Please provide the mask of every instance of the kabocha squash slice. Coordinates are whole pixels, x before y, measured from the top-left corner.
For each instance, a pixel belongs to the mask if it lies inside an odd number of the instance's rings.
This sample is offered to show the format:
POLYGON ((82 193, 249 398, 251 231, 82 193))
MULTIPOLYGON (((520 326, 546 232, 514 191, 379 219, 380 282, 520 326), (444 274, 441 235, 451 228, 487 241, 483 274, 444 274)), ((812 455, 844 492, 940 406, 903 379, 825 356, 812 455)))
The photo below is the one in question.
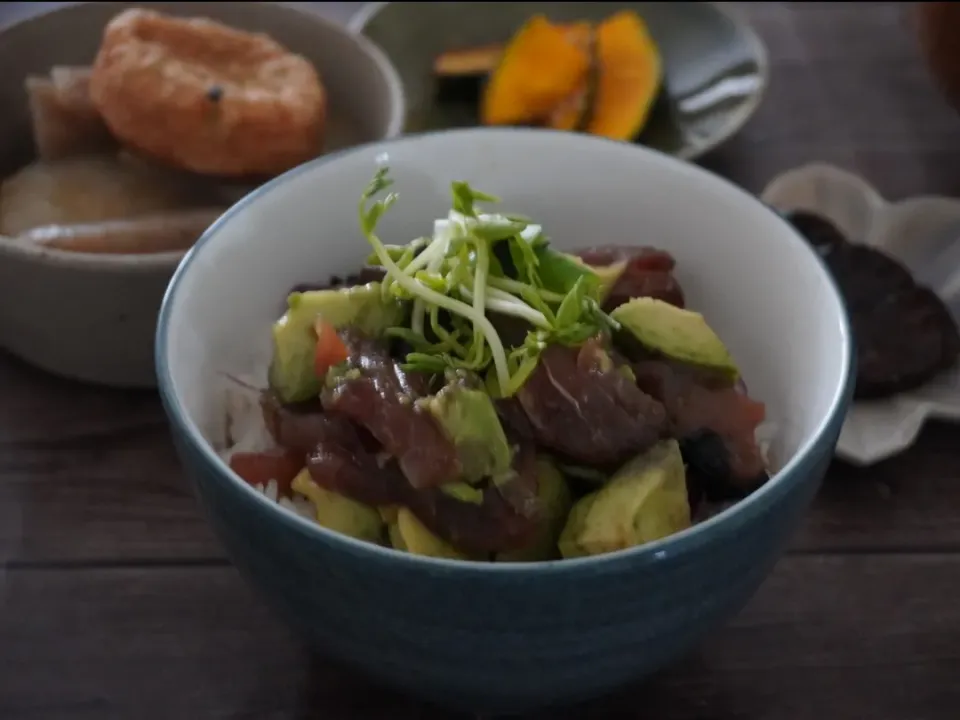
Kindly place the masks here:
MULTIPOLYGON (((484 79, 495 70, 505 49, 503 42, 472 47, 448 50, 435 57, 433 64, 433 73, 436 78, 447 80, 470 77, 480 79, 484 79)), ((585 44, 590 33, 590 24, 583 22, 558 25, 573 42, 585 44)))
POLYGON ((573 93, 566 98, 551 112, 546 121, 546 126, 552 129, 559 130, 574 131, 580 129, 585 118, 589 117, 590 109, 590 101, 592 94, 592 88, 589 80, 585 80, 573 93))
POLYGON ((436 57, 433 64, 433 74, 439 78, 468 77, 466 76, 484 77, 494 70, 504 50, 504 46, 499 44, 493 44, 477 47, 447 51, 436 57))
POLYGON ((580 131, 620 140, 633 140, 640 134, 653 112, 662 93, 662 60, 642 19, 633 11, 622 11, 595 26, 588 22, 553 24, 541 15, 531 18, 505 46, 491 45, 445 52, 434 60, 433 72, 440 101, 467 100, 480 96, 480 118, 483 125, 537 125, 559 130, 580 131))
POLYGON ((543 16, 535 16, 528 21, 507 45, 484 90, 480 112, 482 125, 508 125, 541 124, 566 100, 582 87, 590 71, 591 58, 589 49, 591 30, 589 23, 578 23, 566 26, 553 25, 543 16))
POLYGON ((590 64, 579 85, 562 101, 557 105, 545 120, 544 124, 551 129, 573 131, 579 131, 583 129, 585 124, 590 118, 592 105, 596 90, 599 70, 596 62, 595 39, 595 30, 594 26, 583 23, 582 35, 572 37, 574 41, 587 49, 590 59, 590 64))
POLYGON ((501 43, 471 48, 453 50, 445 52, 435 58, 432 69, 437 99, 441 102, 450 102, 463 101, 477 104, 482 92, 483 85, 489 75, 496 67, 505 49, 501 43))
POLYGON ((622 11, 605 20, 596 28, 594 47, 597 74, 590 115, 584 129, 587 133, 623 141, 632 140, 641 132, 660 93, 663 71, 661 58, 644 22, 634 11, 622 11))

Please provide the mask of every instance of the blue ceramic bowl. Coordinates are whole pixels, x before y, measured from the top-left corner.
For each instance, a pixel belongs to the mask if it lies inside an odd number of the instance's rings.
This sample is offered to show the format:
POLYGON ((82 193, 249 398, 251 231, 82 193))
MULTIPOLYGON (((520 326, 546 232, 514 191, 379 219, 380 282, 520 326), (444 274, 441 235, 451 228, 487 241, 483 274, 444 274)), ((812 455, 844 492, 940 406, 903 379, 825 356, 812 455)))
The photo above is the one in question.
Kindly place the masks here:
POLYGON ((850 334, 840 298, 817 257, 783 220, 748 194, 708 172, 649 150, 574 134, 522 129, 471 130, 421 135, 355 149, 297 168, 247 197, 213 226, 184 261, 169 288, 159 320, 156 350, 159 385, 180 454, 219 538, 240 570, 301 638, 382 681, 445 705, 486 712, 521 711, 600 695, 671 662, 742 607, 773 566, 812 498, 831 458, 853 385, 850 334), (332 533, 268 502, 231 472, 215 451, 224 434, 223 373, 263 373, 269 348, 268 330, 290 286, 355 270, 367 253, 354 214, 360 192, 383 159, 390 163, 401 198, 381 227, 386 242, 403 242, 423 234, 448 207, 448 181, 462 178, 505 199, 506 208, 538 218, 557 246, 568 248, 611 241, 664 246, 674 254, 690 306, 700 309, 729 345, 755 398, 765 401, 776 430, 770 451, 777 474, 762 490, 708 521, 665 540, 602 557, 529 565, 467 563, 408 555, 332 533))

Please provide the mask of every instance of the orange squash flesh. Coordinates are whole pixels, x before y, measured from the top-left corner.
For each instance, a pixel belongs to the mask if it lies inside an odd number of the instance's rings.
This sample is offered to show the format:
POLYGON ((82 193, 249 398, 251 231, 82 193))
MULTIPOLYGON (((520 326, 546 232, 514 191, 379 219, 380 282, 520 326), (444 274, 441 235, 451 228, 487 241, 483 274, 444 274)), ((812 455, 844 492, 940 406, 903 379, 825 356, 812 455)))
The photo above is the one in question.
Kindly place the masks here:
POLYGON ((542 122, 583 84, 589 73, 591 61, 589 50, 590 24, 582 23, 566 26, 553 25, 543 16, 535 16, 528 21, 508 44, 484 91, 481 106, 481 122, 485 125, 516 125, 542 122))
POLYGON ((586 23, 580 23, 579 34, 571 36, 573 40, 586 49, 591 61, 587 72, 573 92, 557 105, 546 119, 544 124, 551 129, 570 131, 581 130, 584 123, 589 117, 595 90, 597 73, 594 45, 595 39, 594 27, 586 23))
MULTIPOLYGON (((495 70, 503 54, 505 48, 505 44, 491 44, 481 46, 464 48, 445 51, 435 58, 433 64, 433 75, 443 77, 455 77, 481 75, 486 76, 495 70)), ((586 46, 590 30, 589 24, 582 22, 558 25, 573 42, 586 46)))
POLYGON ((590 106, 589 100, 591 92, 588 81, 579 86, 573 93, 562 101, 549 115, 546 122, 546 126, 552 129, 570 131, 577 130, 589 112, 590 106))
POLYGON ((585 132, 617 140, 632 140, 639 134, 645 124, 659 92, 662 79, 662 60, 643 20, 634 11, 622 11, 610 17, 599 25, 595 32, 595 59, 598 74, 589 120, 586 124, 585 132))

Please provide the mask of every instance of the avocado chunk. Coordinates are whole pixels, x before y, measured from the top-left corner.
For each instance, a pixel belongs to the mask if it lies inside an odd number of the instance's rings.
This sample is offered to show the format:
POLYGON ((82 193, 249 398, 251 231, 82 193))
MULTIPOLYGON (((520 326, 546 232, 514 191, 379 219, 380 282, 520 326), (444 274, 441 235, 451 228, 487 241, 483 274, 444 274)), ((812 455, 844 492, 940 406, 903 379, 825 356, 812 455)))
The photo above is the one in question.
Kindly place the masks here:
POLYGON ((557 292, 568 293, 581 277, 585 277, 589 295, 602 305, 627 266, 626 261, 619 261, 606 266, 596 266, 588 264, 575 255, 564 253, 542 245, 534 251, 538 261, 538 273, 545 286, 557 292))
POLYGON ((496 562, 535 562, 555 559, 558 555, 557 541, 569 513, 572 503, 572 495, 565 479, 550 459, 542 457, 537 460, 538 478, 538 494, 543 510, 536 533, 527 545, 517 550, 500 552, 496 556, 496 562))
POLYGON ((603 488, 580 499, 571 511, 558 543, 563 558, 583 557, 611 552, 647 543, 681 531, 691 525, 691 515, 688 501, 683 462, 677 440, 670 439, 659 443, 621 468, 603 488))
POLYGON ((599 278, 594 270, 576 256, 559 251, 544 245, 537 247, 534 251, 537 261, 537 272, 545 287, 555 292, 566 293, 570 291, 583 276, 589 290, 596 290, 599 286, 599 278))
POLYGON ((382 298, 380 283, 374 282, 366 285, 347 288, 291 293, 288 298, 288 310, 272 326, 273 356, 269 373, 270 386, 283 402, 298 402, 316 397, 322 388, 323 378, 317 378, 314 369, 316 342, 315 322, 319 316, 335 327, 353 326, 370 335, 379 335, 402 320, 402 305, 395 300, 382 298))
POLYGON ((375 509, 323 488, 314 481, 305 467, 292 481, 292 489, 307 498, 314 505, 317 524, 326 528, 357 539, 372 542, 379 542, 383 532, 383 523, 379 512, 375 509))
POLYGON ((507 439, 492 400, 483 390, 470 387, 463 382, 454 381, 449 383, 425 404, 455 446, 462 466, 461 480, 465 483, 474 484, 487 477, 496 479, 512 472, 512 449, 507 439))
POLYGON ((484 490, 464 482, 451 482, 440 486, 440 491, 452 498, 461 502, 482 505, 484 501, 484 490))
POLYGON ((419 555, 442 558, 465 560, 469 559, 468 557, 434 534, 406 507, 398 508, 396 523, 391 526, 389 532, 392 546, 396 549, 419 555))
POLYGON ((696 312, 680 308, 658 299, 647 297, 633 299, 611 311, 611 317, 648 349, 677 361, 716 371, 736 381, 739 371, 726 346, 709 326, 703 316, 696 312))
POLYGON ((595 266, 584 263, 597 276, 599 284, 597 300, 601 305, 605 302, 614 286, 620 278, 627 266, 627 261, 619 261, 606 266, 595 266))
POLYGON ((377 508, 383 522, 388 525, 395 524, 399 508, 399 506, 393 505, 386 506, 381 506, 377 508))
POLYGON ((405 542, 400 532, 399 525, 394 522, 388 526, 388 537, 391 547, 399 551, 407 552, 408 550, 405 542))

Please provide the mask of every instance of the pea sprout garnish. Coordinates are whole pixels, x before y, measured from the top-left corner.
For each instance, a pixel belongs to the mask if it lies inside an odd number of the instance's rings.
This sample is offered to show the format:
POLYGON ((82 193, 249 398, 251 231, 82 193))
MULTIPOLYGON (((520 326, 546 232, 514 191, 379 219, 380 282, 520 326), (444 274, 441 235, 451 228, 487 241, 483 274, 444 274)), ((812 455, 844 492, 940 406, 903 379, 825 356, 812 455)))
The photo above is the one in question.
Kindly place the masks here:
POLYGON ((500 200, 461 181, 451 183, 452 206, 447 218, 436 221, 432 236, 417 238, 404 245, 387 245, 374 233, 379 222, 399 197, 394 191, 374 199, 392 186, 388 167, 380 167, 365 190, 359 205, 360 228, 374 250, 368 262, 384 267, 383 294, 412 302, 409 326, 390 328, 388 335, 405 340, 413 350, 406 357, 405 368, 435 373, 457 368, 486 374, 486 385, 495 396, 508 397, 516 393, 536 367, 540 354, 549 344, 579 345, 595 335, 618 329, 618 324, 600 309, 601 282, 589 266, 550 247, 541 227, 529 219, 518 215, 482 212, 479 203, 494 204, 500 200), (507 348, 489 314, 516 318, 531 326, 522 345, 507 348))

